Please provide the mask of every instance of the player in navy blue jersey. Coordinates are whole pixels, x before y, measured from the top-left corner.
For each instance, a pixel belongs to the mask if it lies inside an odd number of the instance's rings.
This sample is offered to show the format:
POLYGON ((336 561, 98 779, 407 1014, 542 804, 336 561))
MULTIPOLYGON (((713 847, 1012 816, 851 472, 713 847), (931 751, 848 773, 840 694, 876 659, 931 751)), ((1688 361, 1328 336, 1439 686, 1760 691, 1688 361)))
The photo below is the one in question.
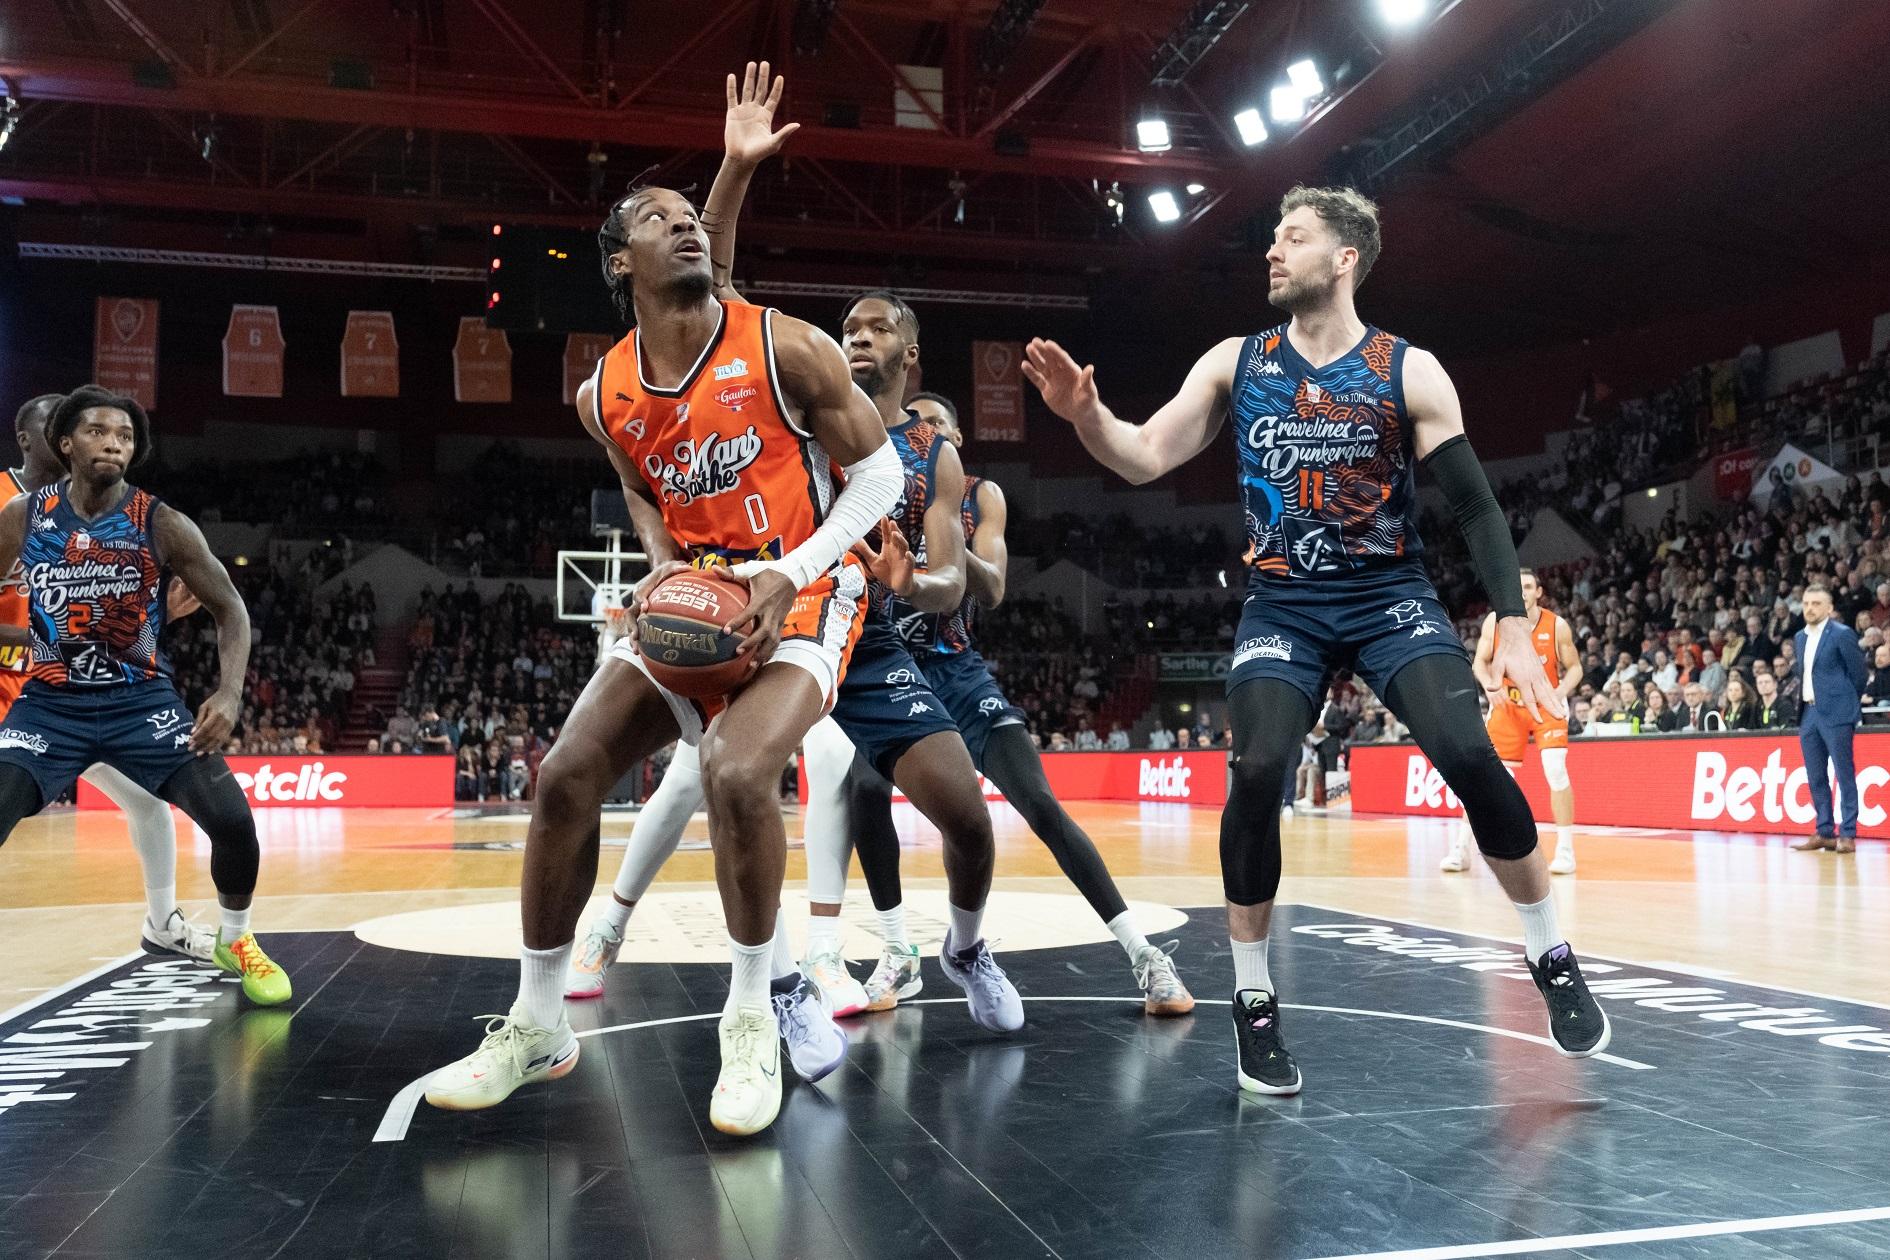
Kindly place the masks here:
POLYGON ((20 564, 28 596, 29 681, 0 728, 0 842, 25 818, 63 794, 93 763, 104 763, 190 816, 209 837, 222 920, 213 955, 216 965, 241 977, 244 993, 255 1003, 272 1006, 290 999, 290 979, 265 955, 248 926, 259 861, 259 848, 249 802, 218 751, 236 722, 250 645, 249 619, 240 596, 194 523, 124 477, 150 450, 149 421, 137 401, 88 384, 58 402, 46 427, 46 439, 70 475, 11 500, 0 511, 0 574, 20 564), (168 571, 180 577, 217 622, 221 681, 193 718, 174 686, 160 646, 168 571))
MULTIPOLYGON (((932 611, 895 596, 890 603, 893 621, 931 688, 962 733, 973 761, 1025 820, 1126 953, 1149 1016, 1180 1016, 1195 1006, 1168 953, 1147 941, 1092 841, 1055 798, 1021 711, 1011 704, 972 640, 979 606, 996 607, 1004 598, 1008 567, 1005 498, 997 483, 967 474, 961 508, 965 538, 967 579, 964 597, 950 609, 932 611)), ((891 784, 857 766, 845 790, 847 825, 883 927, 902 905, 897 834, 891 816, 891 784)), ((917 960, 910 948, 890 939, 866 988, 869 1010, 887 1010, 918 991, 917 960)), ((940 394, 920 393, 908 401, 908 411, 929 424, 955 448, 964 438, 955 406, 940 394)))
POLYGON ((1551 1034, 1562 1054, 1582 1058, 1602 1051, 1611 1037, 1606 1016, 1588 993, 1574 955, 1557 928, 1548 875, 1526 798, 1497 758, 1481 721, 1478 682, 1421 562, 1416 523, 1416 466, 1426 463, 1445 493, 1502 630, 1494 670, 1514 681, 1532 717, 1566 712, 1532 648, 1513 540, 1467 439, 1454 386, 1434 356, 1358 319, 1353 298, 1381 249, 1376 206, 1351 188, 1294 188, 1284 197, 1269 259, 1268 300, 1292 318, 1260 335, 1226 339, 1198 360, 1177 395, 1141 425, 1122 420, 1101 403, 1092 367, 1080 367, 1058 344, 1039 339, 1027 345, 1024 373, 1097 459, 1136 485, 1152 481, 1198 455, 1232 419, 1251 573, 1227 686, 1234 743, 1230 797, 1222 818, 1221 855, 1235 978, 1238 1082, 1251 1093, 1296 1094, 1302 1078, 1281 1037, 1279 1007, 1268 967, 1267 935, 1281 871, 1279 813, 1282 786, 1334 673, 1353 669, 1382 696, 1462 801, 1479 846, 1522 920, 1530 970, 1548 1008, 1551 1034))

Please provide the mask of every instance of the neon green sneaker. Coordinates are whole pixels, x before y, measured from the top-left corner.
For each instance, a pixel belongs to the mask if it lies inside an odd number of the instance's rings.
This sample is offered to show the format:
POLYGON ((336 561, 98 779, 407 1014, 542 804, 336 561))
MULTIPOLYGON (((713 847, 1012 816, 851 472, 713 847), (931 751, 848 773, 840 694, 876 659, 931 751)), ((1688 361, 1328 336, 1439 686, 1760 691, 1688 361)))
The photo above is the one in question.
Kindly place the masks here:
POLYGON ((219 930, 214 956, 215 964, 224 971, 241 977, 243 991, 250 1001, 261 1006, 279 1005, 290 1000, 292 993, 290 980, 286 973, 266 955, 252 933, 245 933, 232 942, 225 943, 219 930))

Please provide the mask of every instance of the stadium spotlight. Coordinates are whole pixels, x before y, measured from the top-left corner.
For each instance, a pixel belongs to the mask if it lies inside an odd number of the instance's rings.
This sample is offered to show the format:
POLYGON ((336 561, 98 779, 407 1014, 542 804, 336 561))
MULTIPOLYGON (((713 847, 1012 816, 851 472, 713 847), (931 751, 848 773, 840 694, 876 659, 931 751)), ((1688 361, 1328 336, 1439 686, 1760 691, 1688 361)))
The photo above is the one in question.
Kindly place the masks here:
POLYGON ((1268 133, 1259 110, 1255 108, 1247 108, 1236 114, 1233 119, 1239 137, 1244 145, 1252 147, 1266 141, 1268 133))
POLYGON ((1205 185, 1198 182, 1192 182, 1186 185, 1186 192, 1191 196, 1196 196, 1205 191, 1205 185))
POLYGON ((1391 26, 1410 26, 1421 20, 1428 8, 1428 0, 1378 0, 1378 8, 1383 19, 1391 26))
POLYGON ((1312 100, 1323 94, 1325 90, 1318 68, 1311 59, 1303 59, 1290 65, 1287 71, 1288 80, 1305 100, 1312 100))
POLYGON ((1269 94, 1269 114, 1275 123, 1289 123, 1298 121, 1306 115, 1305 100, 1297 87, 1288 84, 1274 87, 1269 94))
POLYGON ((1181 212, 1174 194, 1167 190, 1160 190, 1150 194, 1148 201, 1157 221, 1164 223, 1174 222, 1180 218, 1181 212))
POLYGON ((1168 126, 1165 121, 1159 118, 1145 118, 1137 123, 1137 140, 1139 149, 1144 152, 1154 153, 1165 152, 1171 147, 1171 139, 1168 126))

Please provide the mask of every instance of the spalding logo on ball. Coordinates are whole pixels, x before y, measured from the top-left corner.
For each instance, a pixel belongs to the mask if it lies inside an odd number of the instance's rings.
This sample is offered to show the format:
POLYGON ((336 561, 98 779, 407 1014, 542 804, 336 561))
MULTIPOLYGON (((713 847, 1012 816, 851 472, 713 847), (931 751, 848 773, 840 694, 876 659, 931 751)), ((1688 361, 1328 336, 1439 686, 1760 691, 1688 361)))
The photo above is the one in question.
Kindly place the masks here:
POLYGON ((692 570, 675 573, 655 587, 637 621, 638 646, 652 679, 677 694, 698 700, 722 697, 745 681, 754 670, 753 651, 738 651, 741 636, 724 633, 722 627, 737 620, 748 606, 748 589, 742 584, 712 571, 692 570))

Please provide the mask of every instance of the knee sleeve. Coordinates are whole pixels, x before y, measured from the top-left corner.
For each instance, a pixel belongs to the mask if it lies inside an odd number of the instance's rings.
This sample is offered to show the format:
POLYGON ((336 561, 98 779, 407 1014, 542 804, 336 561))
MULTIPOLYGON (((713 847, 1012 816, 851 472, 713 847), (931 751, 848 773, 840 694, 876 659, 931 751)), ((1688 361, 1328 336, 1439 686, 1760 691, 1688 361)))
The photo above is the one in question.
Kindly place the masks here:
POLYGON ((628 902, 640 900, 665 862, 673 855, 692 815, 703 806, 704 793, 698 748, 680 741, 661 783, 639 812, 612 888, 618 899, 628 902))
POLYGON ((146 888, 163 888, 175 884, 176 854, 175 828, 169 804, 146 791, 115 768, 101 763, 90 768, 83 777, 107 796, 126 816, 133 846, 138 855, 146 888))
POLYGON ((1571 785, 1567 769, 1568 750, 1564 748, 1541 749, 1541 759, 1545 780, 1553 792, 1567 790, 1571 785))
POLYGON ((15 765, 0 765, 0 844, 2 844, 19 822, 40 810, 44 803, 37 783, 27 771, 15 765))
POLYGON ((843 901, 852 847, 850 836, 852 824, 847 791, 848 774, 855 758, 854 746, 832 719, 822 719, 809 730, 802 743, 808 786, 808 800, 803 823, 809 901, 824 904, 837 904, 843 901))
POLYGON ((843 785, 847 824, 870 896, 877 910, 890 910, 902 904, 903 895, 900 871, 899 839, 891 815, 892 786, 862 758, 856 757, 843 785))
POLYGON ((1481 721, 1476 698, 1480 690, 1466 660, 1456 656, 1438 654, 1418 658, 1397 673, 1386 689, 1385 701, 1410 730, 1416 743, 1463 805, 1479 850, 1489 857, 1504 860, 1523 859, 1537 847, 1536 826, 1523 791, 1498 758, 1481 721))
POLYGON ((159 796, 177 805, 209 837, 212 847, 211 869, 213 882, 220 894, 240 895, 253 894, 259 866, 259 847, 253 816, 242 789, 220 754, 197 758, 174 773, 160 789, 159 796))
POLYGON ((1272 900, 1277 893, 1281 875, 1280 810, 1285 785, 1298 762, 1301 742, 1314 723, 1311 704, 1299 689, 1281 680, 1262 677, 1239 684, 1229 696, 1229 715, 1234 737, 1228 802, 1222 814, 1220 843, 1224 893, 1229 903, 1251 906, 1272 900))

